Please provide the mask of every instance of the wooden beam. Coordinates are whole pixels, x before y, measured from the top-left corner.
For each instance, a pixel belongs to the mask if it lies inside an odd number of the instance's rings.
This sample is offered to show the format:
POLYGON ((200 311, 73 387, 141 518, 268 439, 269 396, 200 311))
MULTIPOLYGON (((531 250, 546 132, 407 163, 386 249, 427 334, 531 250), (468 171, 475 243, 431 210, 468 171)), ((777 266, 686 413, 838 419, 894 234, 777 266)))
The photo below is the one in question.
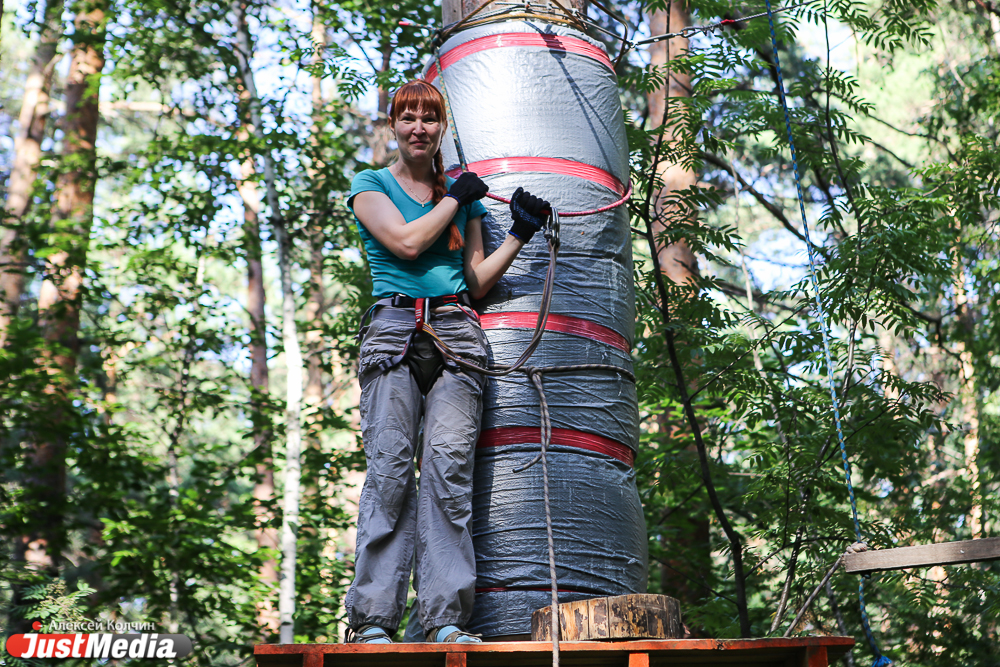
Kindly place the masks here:
POLYGON ((845 570, 849 573, 861 574, 877 571, 979 562, 1000 559, 1000 537, 989 538, 878 550, 846 554, 844 558, 845 570))
POLYGON ((806 648, 804 654, 804 667, 829 667, 828 653, 825 646, 806 648))
POLYGON ((628 653, 628 667, 650 667, 649 653, 628 653))
MULTIPOLYGON (((582 641, 562 643, 560 649, 561 664, 565 667, 644 667, 654 665, 669 665, 673 667, 705 667, 711 665, 738 667, 826 667, 828 661, 835 661, 854 645, 854 639, 847 637, 798 637, 792 638, 736 639, 667 639, 636 641, 582 641)), ((310 667, 318 663, 330 667, 435 667, 468 665, 479 667, 551 667, 553 646, 548 642, 486 642, 480 644, 397 643, 384 645, 368 644, 324 644, 258 645, 253 648, 258 667, 310 667)))

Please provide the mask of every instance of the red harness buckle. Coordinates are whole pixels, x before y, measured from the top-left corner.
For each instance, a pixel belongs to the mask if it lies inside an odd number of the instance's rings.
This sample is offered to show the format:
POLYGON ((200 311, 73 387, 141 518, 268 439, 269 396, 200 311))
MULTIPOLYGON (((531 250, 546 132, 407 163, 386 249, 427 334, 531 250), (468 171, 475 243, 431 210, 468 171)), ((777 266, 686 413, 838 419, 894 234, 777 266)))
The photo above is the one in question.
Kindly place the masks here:
POLYGON ((425 320, 426 303, 427 299, 425 298, 417 298, 414 305, 415 321, 415 332, 422 332, 425 320))

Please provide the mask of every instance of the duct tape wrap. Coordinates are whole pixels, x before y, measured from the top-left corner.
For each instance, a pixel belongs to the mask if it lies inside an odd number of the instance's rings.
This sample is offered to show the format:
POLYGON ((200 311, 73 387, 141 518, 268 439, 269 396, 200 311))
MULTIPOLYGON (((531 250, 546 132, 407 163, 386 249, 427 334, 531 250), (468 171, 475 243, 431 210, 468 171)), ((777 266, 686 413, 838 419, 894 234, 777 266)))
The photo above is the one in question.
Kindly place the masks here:
MULTIPOLYGON (((634 452, 638 446, 636 389, 634 383, 618 374, 605 371, 547 374, 543 380, 553 428, 576 430, 606 437, 625 445, 634 452)), ((539 425, 541 416, 537 391, 525 374, 514 374, 489 380, 485 391, 482 429, 489 429, 539 425)), ((540 367, 582 364, 608 364, 632 371, 632 364, 628 354, 610 345, 574 335, 547 331, 531 359, 531 365, 540 367)), ((491 363, 508 365, 513 363, 527 346, 533 332, 525 329, 491 328, 488 315, 484 327, 490 346, 491 363)))
MULTIPOLYGON (((598 43, 572 28, 540 22, 508 21, 473 27, 449 38, 439 52, 448 96, 468 166, 489 184, 491 192, 508 197, 520 186, 564 211, 597 209, 621 199, 629 179, 626 136, 616 80, 609 58, 598 43)), ((645 592, 647 557, 645 525, 632 467, 638 442, 638 416, 635 385, 617 373, 546 373, 544 383, 554 431, 548 460, 558 585, 562 601, 645 592)), ((489 636, 530 634, 531 612, 550 603, 547 541, 540 466, 514 473, 538 453, 540 412, 537 392, 523 374, 489 380, 484 401, 483 430, 477 450, 473 505, 473 533, 477 562, 477 595, 470 630, 489 636)), ((563 219, 550 318, 540 345, 529 363, 537 367, 591 363, 610 364, 630 371, 635 318, 630 231, 625 206, 597 214, 563 219)), ((536 234, 501 280, 479 304, 493 364, 509 364, 525 349, 537 317, 549 255, 543 234, 536 234)), ((504 241, 511 222, 507 205, 484 198, 489 212, 484 223, 484 244, 490 253, 504 241)), ((446 137, 441 147, 452 174, 459 164, 453 141, 446 137)), ((432 59, 424 76, 440 88, 440 74, 432 59)))
MULTIPOLYGON (((511 471, 531 460, 539 450, 538 442, 483 448, 477 448, 473 503, 473 537, 477 560, 477 591, 471 630, 489 637, 530 633, 531 611, 551 604, 546 530, 541 477, 537 467, 520 474, 511 471)), ((578 449, 553 444, 549 451, 549 482, 560 602, 599 596, 619 595, 646 590, 646 534, 632 467, 603 454, 580 454, 578 449)))

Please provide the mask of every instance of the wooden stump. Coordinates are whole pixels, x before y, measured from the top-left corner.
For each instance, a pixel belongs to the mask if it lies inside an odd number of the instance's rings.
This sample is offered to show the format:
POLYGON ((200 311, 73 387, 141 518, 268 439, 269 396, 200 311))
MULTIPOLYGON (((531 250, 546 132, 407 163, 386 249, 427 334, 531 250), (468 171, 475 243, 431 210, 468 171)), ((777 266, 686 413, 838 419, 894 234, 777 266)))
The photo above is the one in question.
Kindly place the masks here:
MULTIPOLYGON (((559 604, 558 609, 561 641, 580 641, 683 638, 683 630, 679 603, 676 599, 660 595, 635 594, 622 596, 594 598, 582 601, 559 604)), ((536 610, 532 616, 532 641, 551 641, 551 606, 536 610)))

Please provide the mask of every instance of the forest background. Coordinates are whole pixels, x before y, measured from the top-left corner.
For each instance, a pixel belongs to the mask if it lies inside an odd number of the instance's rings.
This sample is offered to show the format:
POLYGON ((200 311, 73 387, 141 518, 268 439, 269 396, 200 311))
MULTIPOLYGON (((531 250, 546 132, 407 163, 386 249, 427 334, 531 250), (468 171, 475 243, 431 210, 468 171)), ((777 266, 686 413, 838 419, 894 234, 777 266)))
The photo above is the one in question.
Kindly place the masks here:
MULTIPOLYGON (((183 0, 6 0, 0 48, 0 184, 5 202, 0 255, 0 610, 9 634, 31 622, 82 618, 152 623, 193 637, 192 664, 247 665, 253 642, 276 640, 282 612, 297 641, 337 641, 352 564, 352 510, 364 466, 357 432, 354 328, 371 297, 360 241, 344 201, 353 173, 392 160, 385 115, 389 90, 420 73, 431 31, 398 23, 441 26, 441 7, 412 0, 206 3, 183 0), (293 567, 296 577, 279 610, 278 569, 293 567)), ((779 635, 855 535, 826 381, 820 321, 814 308, 774 59, 780 55, 835 363, 835 378, 864 537, 877 548, 993 536, 1000 527, 1000 401, 998 220, 1000 216, 1000 4, 994 1, 811 0, 778 15, 779 55, 773 52, 765 17, 627 52, 617 63, 632 158, 638 333, 635 347, 643 441, 636 465, 649 531, 650 591, 679 597, 692 635, 722 637, 779 635)), ((883 652, 906 665, 1000 665, 1000 564, 910 570, 874 576, 866 587, 869 613, 883 652)), ((616 58, 621 44, 608 33, 650 35, 757 14, 764 2, 630 2, 587 5, 588 29, 616 58)), ((862 635, 856 578, 838 571, 791 632, 862 635)))

